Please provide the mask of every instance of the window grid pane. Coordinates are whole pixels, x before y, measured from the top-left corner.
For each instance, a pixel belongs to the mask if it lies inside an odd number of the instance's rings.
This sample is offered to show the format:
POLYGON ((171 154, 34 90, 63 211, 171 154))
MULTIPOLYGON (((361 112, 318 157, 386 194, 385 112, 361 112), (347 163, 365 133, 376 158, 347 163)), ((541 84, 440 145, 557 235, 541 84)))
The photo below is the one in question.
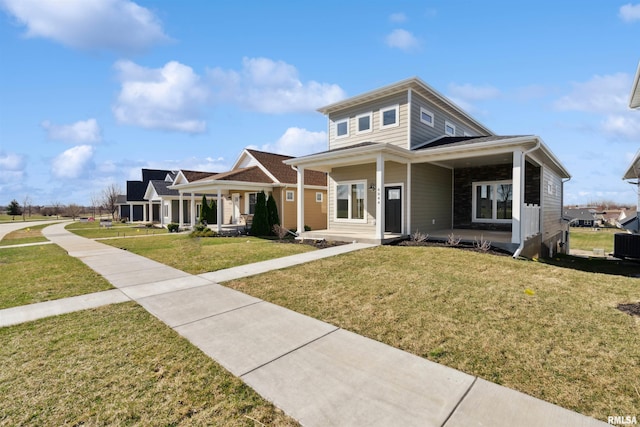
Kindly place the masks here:
POLYGON ((370 129, 370 116, 363 116, 358 119, 358 131, 360 132, 365 131, 370 129))
POLYGON ((478 185, 476 188, 476 219, 493 219, 493 204, 492 185, 478 185))
POLYGON ((338 185, 337 190, 336 217, 342 219, 347 219, 348 217, 349 210, 348 206, 349 202, 349 185, 338 185))
POLYGON ((364 184, 352 184, 351 189, 351 198, 352 202, 351 213, 351 219, 364 219, 364 184))

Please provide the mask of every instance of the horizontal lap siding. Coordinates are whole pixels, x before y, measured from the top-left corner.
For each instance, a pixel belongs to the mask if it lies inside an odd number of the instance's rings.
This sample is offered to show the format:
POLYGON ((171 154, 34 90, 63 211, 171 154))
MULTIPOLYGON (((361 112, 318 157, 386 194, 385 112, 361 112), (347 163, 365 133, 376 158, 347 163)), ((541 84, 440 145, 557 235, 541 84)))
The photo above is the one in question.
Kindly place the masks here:
POLYGON ((424 232, 452 228, 452 170, 425 163, 412 165, 411 174, 411 187, 412 199, 411 210, 412 220, 410 233, 418 230, 424 232), (435 218, 435 224, 432 223, 435 218))
POLYGON ((562 179, 549 168, 543 167, 542 178, 542 215, 543 245, 548 248, 552 247, 554 251, 558 240, 562 240, 562 179))
POLYGON ((328 204, 329 212, 329 229, 334 230, 344 230, 375 231, 375 193, 368 190, 369 185, 375 184, 376 174, 376 167, 374 163, 333 169, 329 175, 329 200, 328 204), (366 199, 367 223, 348 222, 336 221, 335 218, 336 199, 335 188, 337 182, 366 180, 365 189, 366 199))
POLYGON ((400 146, 406 149, 407 145, 408 113, 407 98, 406 92, 392 96, 383 98, 380 100, 342 111, 338 113, 334 113, 329 116, 329 148, 332 149, 350 146, 364 142, 376 142, 387 143, 400 146), (380 129, 380 109, 395 105, 399 103, 399 125, 394 127, 380 129), (356 134, 357 128, 357 124, 356 117, 367 112, 372 112, 372 131, 358 134, 356 134), (349 136, 336 139, 335 134, 335 122, 346 118, 349 118, 349 136))

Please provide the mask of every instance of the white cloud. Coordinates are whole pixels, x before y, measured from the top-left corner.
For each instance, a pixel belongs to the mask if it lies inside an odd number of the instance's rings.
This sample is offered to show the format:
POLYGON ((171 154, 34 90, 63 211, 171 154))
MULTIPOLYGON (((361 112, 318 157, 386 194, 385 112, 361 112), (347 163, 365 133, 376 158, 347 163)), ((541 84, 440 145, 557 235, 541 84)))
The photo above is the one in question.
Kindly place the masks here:
POLYGON ((394 13, 389 16, 389 20, 392 22, 397 23, 401 23, 406 21, 407 19, 406 15, 404 13, 398 12, 400 13, 394 13))
POLYGON ((634 111, 628 109, 629 88, 631 87, 631 77, 623 72, 611 75, 596 75, 586 82, 572 82, 573 90, 569 94, 562 97, 554 103, 554 107, 561 111, 575 111, 599 115, 599 131, 608 136, 632 141, 637 138, 640 133, 640 116, 634 111))
POLYGON ((101 130, 96 119, 92 118, 84 121, 79 121, 69 125, 56 125, 47 120, 47 121, 42 122, 42 126, 47 132, 48 139, 76 143, 86 143, 90 144, 94 143, 98 143, 102 141, 101 130))
POLYGON ((26 163, 25 161, 25 157, 22 155, 10 152, 8 153, 0 151, 0 174, 9 171, 20 171, 24 169, 26 163))
POLYGON ((410 52, 419 49, 421 44, 419 40, 411 33, 403 29, 396 29, 386 36, 385 41, 388 46, 393 48, 397 48, 402 50, 406 52, 410 52))
POLYGON ((165 42, 170 39, 164 32, 160 21, 151 11, 128 0, 0 0, 0 6, 16 18, 18 22, 26 27, 25 36, 29 38, 36 37, 48 38, 69 47, 86 50, 111 50, 119 52, 131 52, 143 50, 157 43, 165 42))
POLYGON ((207 102, 209 98, 209 90, 201 81, 200 77, 193 72, 192 68, 175 61, 169 62, 159 69, 153 69, 140 66, 130 61, 117 61, 115 67, 118 72, 122 86, 116 102, 112 109, 114 115, 119 123, 128 124, 150 129, 158 129, 191 133, 200 133, 206 131, 206 123, 201 118, 201 109, 207 102))
POLYGON ((327 150, 327 143, 328 139, 325 131, 317 132, 309 131, 305 129, 294 127, 290 127, 285 132, 275 143, 262 145, 259 150, 292 156, 300 156, 327 150))
POLYGON ((302 82, 295 67, 282 61, 275 61, 268 58, 248 58, 244 57, 241 71, 216 68, 209 71, 209 77, 216 90, 216 98, 218 102, 232 102, 247 110, 273 114, 296 112, 309 112, 342 99, 347 95, 338 85, 313 81, 302 82))
POLYGON ((72 179, 79 178, 82 174, 86 172, 87 168, 91 165, 94 152, 94 147, 89 145, 80 145, 71 148, 65 151, 61 154, 53 159, 51 169, 53 176, 57 178, 63 178, 72 179))
POLYGON ((634 5, 628 2, 628 4, 621 6, 619 10, 619 15, 622 20, 628 22, 640 21, 640 3, 634 5))

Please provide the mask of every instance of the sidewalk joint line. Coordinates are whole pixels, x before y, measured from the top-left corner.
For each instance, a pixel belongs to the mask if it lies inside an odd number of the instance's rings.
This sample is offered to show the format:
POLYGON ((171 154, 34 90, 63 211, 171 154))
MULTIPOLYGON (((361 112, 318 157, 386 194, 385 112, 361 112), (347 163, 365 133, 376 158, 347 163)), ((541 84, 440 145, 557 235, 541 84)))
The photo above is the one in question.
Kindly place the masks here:
POLYGON ((252 369, 244 373, 238 375, 238 378, 241 378, 259 369, 288 355, 321 339, 341 329, 342 328, 336 327, 334 329, 316 338, 304 343, 297 347, 285 353, 252 369))
POLYGON ((478 378, 477 376, 476 376, 471 384, 460 399, 452 410, 444 421, 441 427, 445 427, 449 420, 457 410, 461 403, 462 403, 469 393, 474 386, 478 378))
POLYGON ((173 326, 169 326, 173 329, 198 322, 203 320, 208 319, 225 314, 242 309, 248 307, 261 303, 266 302, 263 300, 259 300, 254 302, 221 312, 213 314, 209 316, 206 316, 202 318, 194 320, 181 324, 173 326))

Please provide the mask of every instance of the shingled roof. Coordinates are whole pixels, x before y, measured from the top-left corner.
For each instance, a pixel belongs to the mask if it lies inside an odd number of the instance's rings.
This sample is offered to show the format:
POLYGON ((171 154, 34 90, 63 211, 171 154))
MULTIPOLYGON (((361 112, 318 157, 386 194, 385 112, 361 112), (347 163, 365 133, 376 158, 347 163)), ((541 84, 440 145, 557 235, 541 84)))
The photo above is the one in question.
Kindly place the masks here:
POLYGON ((191 182, 203 179, 218 174, 217 172, 194 171, 190 170, 186 170, 182 169, 181 171, 182 173, 189 182, 191 182))
MULTIPOLYGON (((297 172, 290 166, 283 163, 283 161, 293 158, 292 156, 271 153, 250 149, 246 149, 251 155, 281 183, 290 184, 297 184, 297 172)), ((305 185, 323 186, 327 186, 327 178, 325 173, 311 170, 305 170, 305 185)))
POLYGON ((151 180, 150 183, 154 188, 158 196, 178 196, 180 193, 176 190, 171 189, 167 188, 173 183, 162 180, 151 180))
POLYGON ((273 180, 269 177, 257 166, 250 166, 252 167, 238 169, 218 174, 205 178, 205 180, 216 180, 249 182, 264 183, 273 183, 273 180))

